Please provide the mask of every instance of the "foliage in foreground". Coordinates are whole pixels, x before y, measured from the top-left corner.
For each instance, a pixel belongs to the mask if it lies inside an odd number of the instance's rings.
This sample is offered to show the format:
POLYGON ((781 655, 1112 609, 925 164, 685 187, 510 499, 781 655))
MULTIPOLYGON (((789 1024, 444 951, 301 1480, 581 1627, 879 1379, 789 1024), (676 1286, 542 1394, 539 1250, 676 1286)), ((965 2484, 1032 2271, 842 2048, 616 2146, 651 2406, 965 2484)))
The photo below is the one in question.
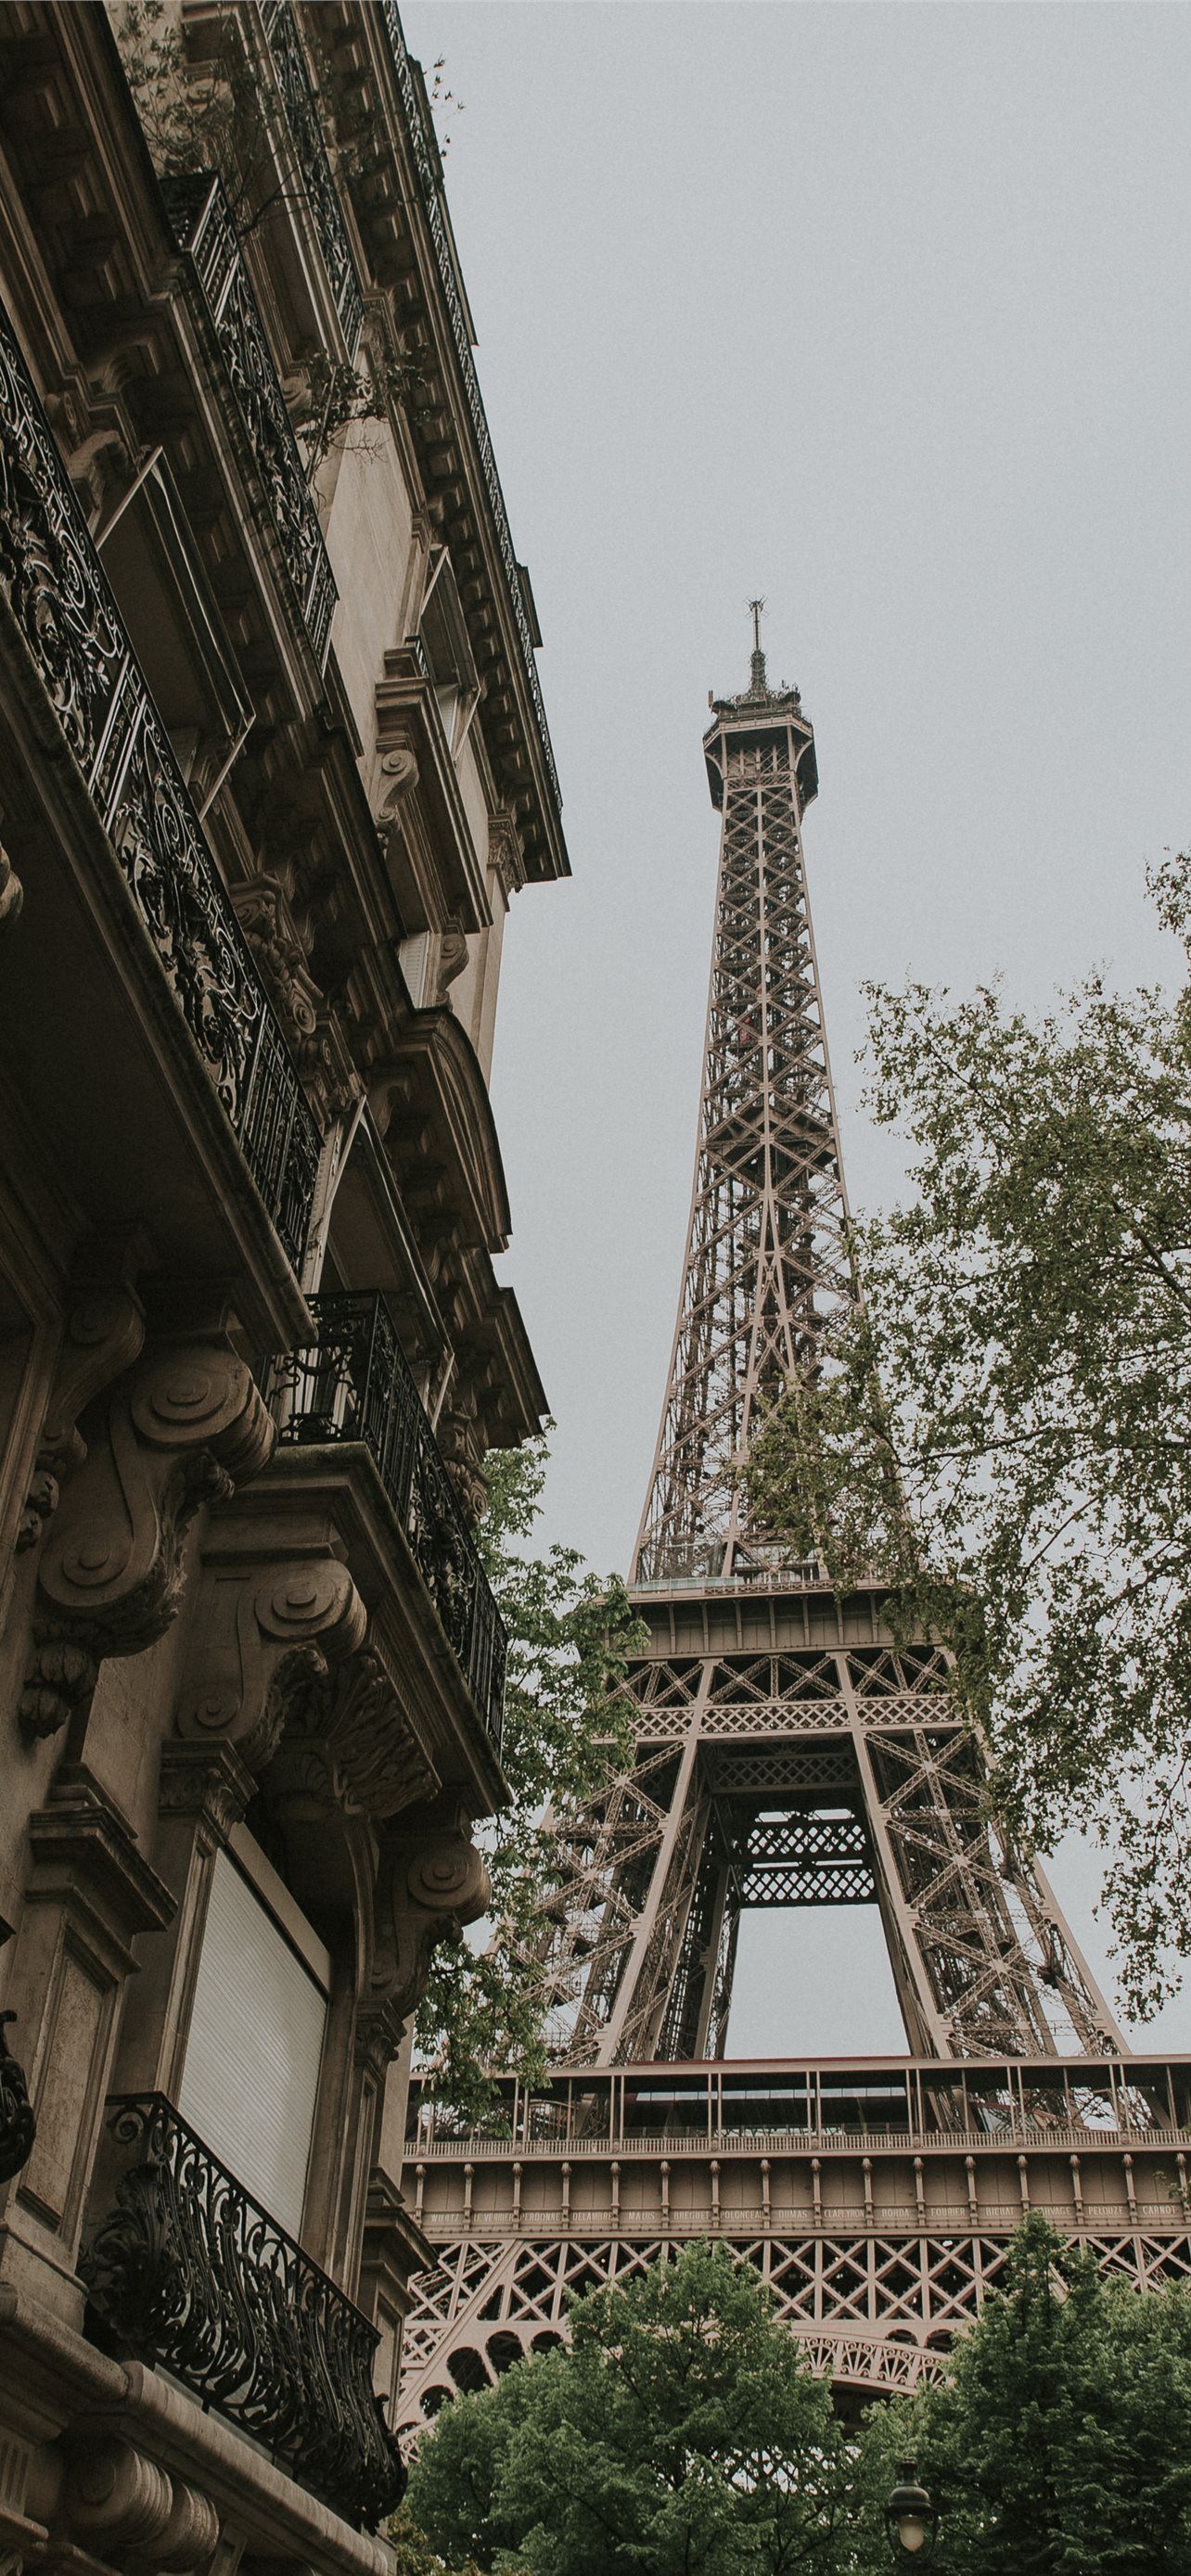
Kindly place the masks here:
POLYGON ((449 2561, 473 2558, 482 2570, 519 2567, 536 2576, 647 2576, 783 2576, 783 2571, 828 2569, 844 2465, 843 2446, 825 2385, 814 2380, 795 2340, 773 2320, 769 2295, 749 2266, 738 2266, 726 2247, 695 2244, 627 2284, 593 2291, 572 2309, 572 2345, 513 2367, 493 2390, 448 2404, 422 2448, 409 2482, 409 2513, 449 2561))
POLYGON ((1191 2294, 1180 2286, 1141 2297, 1126 2283, 1106 2283, 1090 2255, 1070 2252, 1037 2214, 1025 2220, 1010 2249, 1004 2282, 953 2354, 946 2379, 909 2400, 873 2406, 858 2438, 846 2446, 828 2403, 756 2274, 722 2246, 695 2245, 626 2286, 589 2294, 572 2308, 573 2346, 517 2365, 492 2390, 450 2402, 425 2440, 411 2477, 401 2576, 440 2576, 444 2565, 512 2576, 770 2576, 887 2576, 892 2563, 883 2510, 902 2458, 912 2455, 940 2513, 937 2576, 1191 2576, 1191 2294))
MULTIPOLYGON (((827 1339, 818 1383, 790 1390, 756 1445, 746 1475, 753 1511, 803 1553, 821 1552, 841 1590, 869 1568, 890 1579, 901 1632, 931 1628, 955 1652, 957 1693, 989 1741, 1006 1830, 1045 1852, 1076 1821, 1118 1852, 1107 1890, 1127 2010, 1144 2018, 1178 1981, 1169 1956, 1191 1950, 1191 999, 1157 990, 1114 995, 1095 977, 1036 1025, 988 989, 959 1004, 914 985, 901 995, 869 987, 875 1117, 907 1135, 915 1197, 891 1216, 856 1228, 855 1246, 865 1305, 827 1339)), ((1179 856, 1151 881, 1161 918, 1187 951, 1191 930, 1191 859, 1179 856)))
POLYGON ((554 1544, 541 1558, 526 1551, 540 1512, 547 1444, 541 1439, 516 1451, 491 1451, 484 1465, 489 1501, 476 1538, 510 1638, 502 1765, 510 1790, 509 1803, 485 1841, 496 1935, 479 1954, 466 1945, 437 1950, 417 2020, 417 2043, 435 2096, 468 2120, 482 2120, 494 2097, 487 2067, 540 2082, 546 2063, 533 1952, 542 1894, 554 1881, 558 1853, 544 1811, 586 1801, 626 1742, 627 1716, 623 1685, 627 1661, 644 1637, 619 1576, 599 1581, 576 1551, 554 1544))
POLYGON ((941 2517, 932 2569, 939 2576, 1147 2576, 1187 2576, 1191 2568, 1191 2297, 1182 2286, 1141 2297, 1126 2283, 1105 2283, 1090 2253, 1069 2253, 1036 2213, 1023 2224, 1009 2252, 1007 2290, 986 2300, 980 2321, 958 2344, 945 2382, 871 2415, 858 2455, 849 2518, 855 2548, 845 2564, 859 2576, 888 2575, 890 2556, 880 2520, 900 2456, 912 2454, 941 2517))

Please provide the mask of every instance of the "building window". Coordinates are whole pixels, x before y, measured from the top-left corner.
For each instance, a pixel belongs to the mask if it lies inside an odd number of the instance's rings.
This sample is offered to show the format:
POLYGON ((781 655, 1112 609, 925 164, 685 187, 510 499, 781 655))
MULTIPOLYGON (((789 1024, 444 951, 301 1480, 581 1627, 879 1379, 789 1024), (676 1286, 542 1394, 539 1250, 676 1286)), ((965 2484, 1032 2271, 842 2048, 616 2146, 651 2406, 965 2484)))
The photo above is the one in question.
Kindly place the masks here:
POLYGON ((234 1835, 232 1853, 217 1853, 190 2022, 178 2108, 181 2116, 257 2203, 289 2233, 300 2233, 328 2006, 330 1960, 252 1836, 241 1826, 234 1835))

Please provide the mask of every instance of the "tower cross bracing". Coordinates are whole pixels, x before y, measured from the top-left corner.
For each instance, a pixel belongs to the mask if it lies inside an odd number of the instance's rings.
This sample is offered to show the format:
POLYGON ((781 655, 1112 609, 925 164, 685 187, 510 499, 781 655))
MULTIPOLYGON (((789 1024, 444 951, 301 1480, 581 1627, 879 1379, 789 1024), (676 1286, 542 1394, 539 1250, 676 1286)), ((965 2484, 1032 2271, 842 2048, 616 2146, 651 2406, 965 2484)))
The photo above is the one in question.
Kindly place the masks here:
MULTIPOLYGON (((755 607, 749 688, 713 704, 703 748, 721 841, 693 1192, 669 1376, 630 1582, 649 1640, 630 1672, 634 1752, 581 1811, 554 1816, 559 1873, 540 1910, 532 1966, 556 2075, 540 2100, 512 2102, 513 2148, 453 2137, 441 2121, 419 2132, 419 2210, 454 2286, 428 2281, 407 2349, 412 2422, 472 2369, 487 2373, 562 2327, 566 2289, 619 2274, 685 2234, 723 2231, 753 2255, 824 2366, 855 2387, 909 2386, 976 2304, 1033 2189, 1073 2233, 1123 2213, 1126 2234, 1096 2234, 1103 2260, 1142 2282, 1189 2266, 1183 2157, 1187 2100, 1168 2067, 1161 2101, 1124 2042, 1037 1863, 989 1823, 983 1748, 953 1700, 941 1646, 893 1638, 877 1580, 837 1599, 817 1561, 794 1563, 778 1536, 751 1520, 739 1471, 757 1429, 782 1392, 813 1380, 823 1331, 854 1298, 848 1210, 802 844, 803 815, 818 790, 814 737, 797 689, 770 689, 755 607), (877 1904, 913 2066, 1005 2068, 1014 2154, 991 2188, 986 2096, 973 2076, 962 2121, 939 2109, 947 2090, 925 2082, 887 2136, 871 2120, 885 2077, 852 2084, 840 2122, 787 2121, 775 2067, 762 2071, 757 2120, 773 2151, 742 2141, 725 2053, 740 1917, 753 1908, 877 1904), (696 2156, 676 2105, 702 2066, 707 2137, 696 2156), (1063 2098, 1064 2120, 1033 2117, 1012 2068, 1035 2067, 1030 2099, 1063 2098), (640 2126, 652 2067, 658 2134, 640 2126), (1080 2158, 1091 2151, 1098 2179, 1089 2198, 1080 2158), (1063 2066, 1096 2068, 1074 2089, 1063 2066)), ((804 2072, 822 2106, 822 2072, 804 2072)))

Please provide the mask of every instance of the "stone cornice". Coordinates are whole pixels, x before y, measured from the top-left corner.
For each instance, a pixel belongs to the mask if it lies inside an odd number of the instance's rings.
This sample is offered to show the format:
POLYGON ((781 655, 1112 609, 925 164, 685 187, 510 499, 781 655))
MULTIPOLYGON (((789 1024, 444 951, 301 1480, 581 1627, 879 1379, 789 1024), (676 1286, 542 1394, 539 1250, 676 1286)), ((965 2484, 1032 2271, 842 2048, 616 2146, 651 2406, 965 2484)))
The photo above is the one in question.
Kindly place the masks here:
POLYGON ((500 797, 513 808, 524 838, 527 876, 541 881, 569 874, 557 779, 535 662, 536 616, 515 556, 471 352, 474 334, 458 268, 419 68, 408 55, 397 9, 387 0, 365 13, 331 0, 319 13, 319 37, 332 54, 342 50, 368 78, 374 111, 383 117, 392 144, 393 168, 370 172, 367 183, 350 191, 363 240, 377 283, 391 289, 406 348, 421 368, 425 388, 406 408, 431 515, 451 549, 485 698, 478 717, 500 797))

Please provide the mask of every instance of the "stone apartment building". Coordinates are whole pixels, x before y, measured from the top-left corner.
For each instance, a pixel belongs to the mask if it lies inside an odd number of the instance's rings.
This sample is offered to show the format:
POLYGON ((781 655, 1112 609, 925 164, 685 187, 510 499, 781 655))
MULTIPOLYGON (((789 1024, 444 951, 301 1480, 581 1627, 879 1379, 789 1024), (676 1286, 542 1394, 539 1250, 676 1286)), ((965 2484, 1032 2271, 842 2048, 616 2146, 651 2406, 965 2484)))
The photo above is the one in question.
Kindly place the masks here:
POLYGON ((163 13, 9 0, 0 20, 0 2006, 11 2016, 0 2061, 0 2561, 91 2576, 263 2566, 379 2572, 402 2475, 387 2424, 408 2277, 428 2255, 399 2189, 409 2022, 434 1944, 482 1913, 487 1885, 471 1831, 499 1800, 504 1633, 472 1540, 485 1449, 532 1433, 545 1402, 514 1294, 494 1276, 510 1219, 487 1087, 503 926, 514 892, 567 873, 528 579, 515 558, 487 429, 425 87, 391 0, 171 0, 163 13))

